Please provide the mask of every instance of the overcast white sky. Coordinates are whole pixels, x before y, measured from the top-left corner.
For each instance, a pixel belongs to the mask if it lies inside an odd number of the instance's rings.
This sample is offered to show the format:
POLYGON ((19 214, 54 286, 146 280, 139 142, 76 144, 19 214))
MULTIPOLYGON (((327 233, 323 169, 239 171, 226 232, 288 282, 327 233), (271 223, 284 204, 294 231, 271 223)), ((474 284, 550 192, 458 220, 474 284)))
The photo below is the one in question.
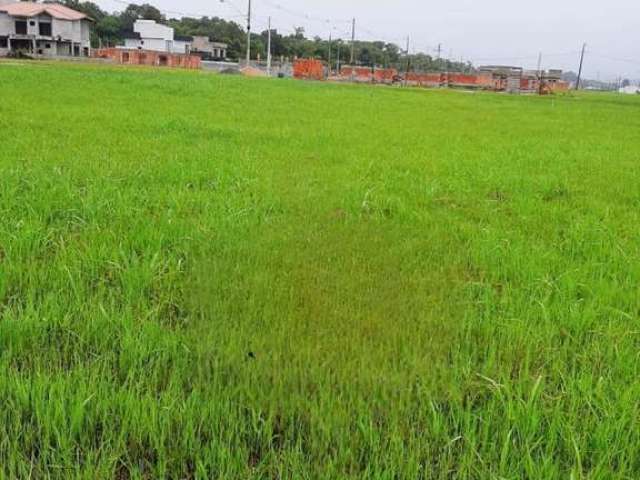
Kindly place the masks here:
MULTIPOLYGON (((441 42, 443 55, 476 63, 504 63, 536 68, 538 52, 543 52, 543 67, 577 71, 581 42, 587 42, 585 69, 586 78, 610 80, 618 76, 640 78, 640 0, 454 0, 253 0, 254 30, 266 30, 267 17, 272 16, 273 27, 286 33, 296 26, 303 26, 309 35, 328 37, 329 32, 346 39, 350 37, 350 18, 357 18, 356 33, 358 39, 385 39, 403 45, 408 34, 413 49, 432 53, 441 42)), ((215 15, 245 23, 240 14, 246 14, 247 0, 165 0, 136 0, 136 3, 148 2, 167 12, 215 15)), ((101 0, 100 5, 111 10, 120 10, 124 7, 111 0, 101 0)))

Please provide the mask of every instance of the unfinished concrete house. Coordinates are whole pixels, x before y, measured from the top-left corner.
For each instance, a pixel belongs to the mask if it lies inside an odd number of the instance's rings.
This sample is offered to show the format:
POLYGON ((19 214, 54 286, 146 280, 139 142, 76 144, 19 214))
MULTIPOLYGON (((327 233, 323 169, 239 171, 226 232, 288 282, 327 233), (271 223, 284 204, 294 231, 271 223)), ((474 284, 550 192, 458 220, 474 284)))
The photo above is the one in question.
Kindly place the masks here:
POLYGON ((21 55, 44 58, 49 57, 88 57, 90 53, 90 30, 93 20, 86 15, 59 4, 53 3, 34 3, 30 2, 4 3, 0 0, 0 56, 21 55))
POLYGON ((228 45, 225 43, 211 41, 207 36, 194 36, 192 45, 191 52, 198 55, 204 60, 226 60, 227 56, 227 51, 228 45))
POLYGON ((523 75, 523 68, 514 66, 492 65, 488 65, 479 67, 479 73, 487 76, 491 76, 492 82, 492 89, 496 91, 502 91, 510 93, 520 93, 521 83, 523 75))

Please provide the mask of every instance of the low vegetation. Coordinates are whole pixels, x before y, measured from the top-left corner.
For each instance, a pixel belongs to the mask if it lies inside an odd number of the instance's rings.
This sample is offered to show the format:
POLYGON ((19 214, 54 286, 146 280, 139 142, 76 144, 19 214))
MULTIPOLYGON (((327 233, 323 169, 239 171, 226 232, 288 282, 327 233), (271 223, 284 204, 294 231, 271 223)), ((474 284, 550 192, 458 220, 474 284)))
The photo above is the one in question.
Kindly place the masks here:
POLYGON ((0 476, 8 478, 260 478, 321 479, 636 478, 640 476, 639 384, 640 242, 640 98, 601 94, 540 97, 248 79, 191 72, 4 62, 0 64, 0 370, 0 476))

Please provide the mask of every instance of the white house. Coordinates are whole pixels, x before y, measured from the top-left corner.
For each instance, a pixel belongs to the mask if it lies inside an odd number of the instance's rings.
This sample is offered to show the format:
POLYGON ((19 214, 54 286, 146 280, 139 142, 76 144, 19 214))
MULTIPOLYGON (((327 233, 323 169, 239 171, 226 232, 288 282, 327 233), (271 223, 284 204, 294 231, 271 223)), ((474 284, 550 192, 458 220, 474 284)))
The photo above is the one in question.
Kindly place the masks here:
POLYGON ((59 4, 53 3, 14 2, 8 3, 0 0, 0 56, 21 53, 33 56, 44 57, 71 56, 90 56, 90 30, 93 20, 86 15, 59 4))
POLYGON ((171 53, 190 54, 193 37, 175 36, 173 28, 157 23, 153 20, 136 20, 133 28, 133 32, 126 36, 124 48, 131 49, 137 49, 171 53))

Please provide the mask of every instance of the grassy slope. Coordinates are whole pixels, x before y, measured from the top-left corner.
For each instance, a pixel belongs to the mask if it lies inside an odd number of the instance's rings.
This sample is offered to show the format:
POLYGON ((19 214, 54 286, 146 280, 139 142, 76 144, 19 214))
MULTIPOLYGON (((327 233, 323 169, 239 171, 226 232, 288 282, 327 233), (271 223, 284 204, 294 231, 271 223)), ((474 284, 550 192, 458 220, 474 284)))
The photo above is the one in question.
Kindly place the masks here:
POLYGON ((638 353, 640 204, 640 98, 612 96, 542 98, 346 86, 225 77, 197 73, 37 64, 20 66, 0 62, 0 370, 0 472, 9 477, 158 478, 568 478, 637 478, 640 474, 638 353))

